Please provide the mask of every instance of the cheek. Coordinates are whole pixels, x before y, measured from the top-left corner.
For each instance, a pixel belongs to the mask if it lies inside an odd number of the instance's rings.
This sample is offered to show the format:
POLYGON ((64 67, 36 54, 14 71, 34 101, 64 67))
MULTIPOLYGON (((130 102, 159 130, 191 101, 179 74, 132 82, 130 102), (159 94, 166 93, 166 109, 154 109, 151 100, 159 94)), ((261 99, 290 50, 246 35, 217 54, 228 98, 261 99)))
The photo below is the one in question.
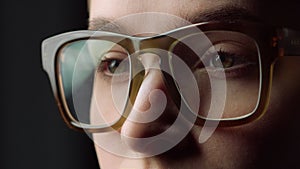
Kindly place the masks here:
POLYGON ((274 72, 274 77, 273 84, 275 91, 284 96, 287 96, 287 94, 292 95, 298 95, 300 92, 300 87, 299 89, 300 83, 300 73, 299 75, 300 69, 300 60, 299 56, 285 56, 277 60, 275 65, 274 72))
MULTIPOLYGON (((199 144, 199 148, 201 153, 197 158, 197 162, 199 166, 203 165, 207 168, 240 168, 246 169, 252 166, 252 168, 258 168, 253 166, 259 157, 258 155, 263 144, 261 140, 262 140, 261 135, 254 129, 252 125, 247 125, 249 126, 245 126, 226 128, 218 128, 209 139, 208 141, 203 144, 199 144)), ((201 127, 194 129, 198 132, 202 130, 201 127)))
POLYGON ((243 116, 252 113, 256 108, 259 96, 259 83, 258 76, 255 75, 256 79, 252 78, 242 78, 244 77, 233 79, 213 79, 212 82, 215 87, 213 91, 210 86, 211 86, 209 78, 201 78, 203 77, 197 79, 199 87, 201 86, 199 90, 200 92, 200 105, 199 114, 205 117, 213 117, 217 118, 220 117, 220 113, 223 118, 234 118, 243 116), (215 110, 222 110, 222 112, 212 111, 211 110, 212 107, 215 110))
POLYGON ((91 105, 91 111, 90 109, 91 117, 91 122, 94 124, 101 124, 114 122, 114 118, 115 119, 120 116, 118 112, 116 107, 114 105, 112 97, 111 92, 105 92, 105 93, 102 91, 110 91, 110 88, 102 85, 98 85, 97 82, 94 85, 92 100, 91 105))
POLYGON ((282 123, 281 125, 285 124, 285 125, 289 126, 293 125, 294 120, 299 118, 300 110, 299 102, 300 98, 300 67, 299 68, 300 61, 299 57, 288 56, 279 59, 276 63, 274 69, 274 75, 271 94, 270 104, 269 108, 271 112, 265 115, 270 119, 277 119, 278 123, 282 123))
MULTIPOLYGON (((224 164, 228 165, 234 168, 233 166, 241 166, 239 168, 246 168, 241 165, 249 166, 258 165, 269 165, 270 160, 278 159, 278 163, 282 164, 285 160, 289 160, 292 158, 290 154, 299 149, 298 143, 299 139, 294 137, 299 130, 298 124, 299 124, 298 120, 300 117, 300 108, 299 104, 300 96, 300 69, 299 67, 300 59, 292 58, 281 59, 276 63, 269 107, 267 112, 260 119, 245 125, 229 128, 218 128, 210 139, 202 146, 204 155, 213 162, 219 163, 224 160, 224 164), (284 153, 287 157, 281 157, 284 153)), ((233 96, 228 100, 237 100, 234 102, 241 104, 249 104, 248 100, 242 98, 238 99, 233 96)), ((232 110, 230 104, 227 109, 232 110)), ((231 92, 239 92, 237 91, 228 91, 231 92)))
POLYGON ((99 72, 99 75, 95 76, 93 91, 90 114, 91 112, 91 122, 94 124, 104 124, 113 123, 117 121, 121 118, 126 103, 128 92, 127 94, 128 88, 128 86, 127 81, 123 82, 117 83, 107 77, 103 77, 99 72))
POLYGON ((258 101, 259 95, 259 80, 253 79, 249 80, 249 79, 246 80, 241 79, 237 80, 228 80, 227 85, 226 99, 224 113, 223 117, 227 118, 238 117, 246 115, 252 113, 255 109, 258 101))

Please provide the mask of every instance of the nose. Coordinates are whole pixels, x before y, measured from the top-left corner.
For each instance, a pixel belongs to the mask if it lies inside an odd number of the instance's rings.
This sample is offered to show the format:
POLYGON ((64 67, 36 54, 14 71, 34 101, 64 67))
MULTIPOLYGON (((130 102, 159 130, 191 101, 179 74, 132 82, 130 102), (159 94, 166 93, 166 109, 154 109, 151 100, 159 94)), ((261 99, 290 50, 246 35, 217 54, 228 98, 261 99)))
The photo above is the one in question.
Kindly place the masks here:
MULTIPOLYGON (((147 149, 154 146, 149 144, 154 144, 155 140, 151 140, 151 143, 147 143, 144 138, 149 138, 154 137, 166 131, 174 122, 178 116, 178 109, 180 101, 180 95, 176 89, 175 85, 166 85, 166 78, 170 77, 163 69, 161 66, 161 59, 158 55, 146 53, 139 56, 139 60, 143 65, 144 69, 144 78, 140 85, 137 93, 132 107, 128 116, 121 129, 121 133, 122 139, 129 147, 135 151, 142 152, 148 151, 147 149)), ((171 78, 169 78, 167 83, 170 83, 171 78)), ((166 140, 169 138, 162 138, 166 140)))

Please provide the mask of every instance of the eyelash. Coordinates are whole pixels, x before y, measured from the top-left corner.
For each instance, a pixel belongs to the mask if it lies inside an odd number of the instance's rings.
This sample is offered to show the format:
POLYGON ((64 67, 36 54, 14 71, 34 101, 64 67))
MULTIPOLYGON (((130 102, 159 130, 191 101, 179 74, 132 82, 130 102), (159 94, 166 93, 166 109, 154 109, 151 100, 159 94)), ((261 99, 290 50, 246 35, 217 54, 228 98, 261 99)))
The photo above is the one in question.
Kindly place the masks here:
POLYGON ((104 58, 106 59, 102 59, 98 64, 98 69, 97 70, 98 72, 102 72, 106 71, 107 68, 108 70, 108 63, 112 61, 116 61, 120 62, 120 60, 118 59, 110 59, 104 58))
MULTIPOLYGON (((129 68, 125 66, 130 66, 125 63, 121 63, 125 60, 120 59, 108 58, 103 57, 105 58, 103 59, 98 63, 97 72, 101 79, 105 80, 103 81, 111 82, 112 79, 115 78, 115 81, 119 81, 119 82, 123 81, 128 80, 129 77, 129 68), (118 69, 119 68, 120 72, 110 72, 109 68, 110 64, 114 61, 114 62, 118 62, 116 64, 117 67, 115 68, 118 69), (123 67, 119 67, 120 64, 122 65, 123 64, 123 67), (124 70, 121 69, 123 68, 124 70), (128 74, 126 74, 127 72, 128 74), (122 72, 123 71, 125 72, 122 72)), ((126 59, 125 61, 126 62, 126 59)))
POLYGON ((218 56, 232 57, 230 58, 234 60, 233 61, 232 65, 229 66, 231 67, 223 67, 225 68, 219 67, 221 68, 213 67, 216 65, 212 65, 212 59, 214 59, 216 52, 208 52, 204 57, 205 61, 207 58, 208 60, 210 62, 205 64, 210 66, 209 67, 205 67, 206 71, 212 75, 213 77, 220 78, 224 78, 224 74, 226 78, 238 78, 243 76, 248 73, 250 73, 252 69, 257 63, 253 62, 251 62, 251 58, 250 56, 248 57, 244 56, 234 53, 227 51, 221 48, 217 52, 218 56))

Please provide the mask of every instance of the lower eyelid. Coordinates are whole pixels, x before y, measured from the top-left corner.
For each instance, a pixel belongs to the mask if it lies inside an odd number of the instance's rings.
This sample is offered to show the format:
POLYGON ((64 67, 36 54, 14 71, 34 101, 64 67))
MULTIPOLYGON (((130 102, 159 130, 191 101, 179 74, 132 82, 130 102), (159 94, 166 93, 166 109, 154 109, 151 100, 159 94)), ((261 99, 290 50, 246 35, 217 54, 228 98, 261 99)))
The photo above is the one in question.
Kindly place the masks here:
POLYGON ((100 63, 97 64, 97 72, 101 72, 102 73, 106 68, 107 70, 107 61, 103 60, 101 60, 100 63))
POLYGON ((99 78, 102 79, 108 83, 111 83, 114 78, 114 82, 117 83, 115 82, 119 82, 119 83, 128 81, 129 79, 130 74, 129 73, 126 75, 127 74, 123 75, 125 74, 119 75, 113 75, 109 73, 107 73, 105 71, 99 72, 98 72, 95 77, 95 78, 99 78))
POLYGON ((214 68, 206 68, 206 69, 208 73, 212 77, 221 79, 228 78, 237 78, 245 76, 252 72, 253 72, 254 66, 255 68, 257 64, 253 63, 249 63, 245 64, 242 64, 225 69, 219 68, 218 69, 214 68))

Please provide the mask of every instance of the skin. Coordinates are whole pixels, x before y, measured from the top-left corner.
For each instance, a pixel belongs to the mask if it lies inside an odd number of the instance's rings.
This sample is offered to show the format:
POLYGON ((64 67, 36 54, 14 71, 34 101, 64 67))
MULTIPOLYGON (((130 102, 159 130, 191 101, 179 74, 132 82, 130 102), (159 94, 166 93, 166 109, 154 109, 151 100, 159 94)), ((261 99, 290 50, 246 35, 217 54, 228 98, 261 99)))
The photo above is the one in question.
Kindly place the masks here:
MULTIPOLYGON (((263 117, 256 121, 240 126, 225 128, 218 127, 211 137, 204 144, 199 144, 198 137, 202 127, 197 125, 193 126, 190 132, 179 144, 163 154, 151 157, 138 159, 134 159, 118 156, 110 153, 95 145, 96 151, 101 169, 124 169, 128 168, 141 169, 175 169, 179 168, 224 169, 273 168, 293 168, 297 163, 297 158, 300 147, 297 143, 299 134, 297 124, 297 120, 300 115, 300 110, 296 103, 299 99, 300 87, 299 63, 300 59, 294 56, 289 56, 278 60, 275 67, 270 104, 267 111, 263 117)), ((191 0, 187 1, 175 0, 171 2, 164 0, 151 1, 143 0, 91 0, 90 5, 90 21, 101 17, 113 21, 125 15, 143 12, 160 12, 167 13, 184 18, 193 18, 202 12, 226 6, 231 6, 240 7, 246 9, 259 18, 266 18, 261 14, 258 2, 251 0, 227 0, 221 1, 199 0, 191 0)), ((155 135, 161 131, 163 127, 167 127, 171 124, 163 118, 160 118, 154 122, 147 124, 134 123, 128 120, 125 122, 119 132, 122 135, 137 138, 141 138, 155 135), (150 126, 155 129, 149 130, 150 126)), ((143 82, 143 89, 158 89, 165 92, 168 100, 167 109, 163 112, 164 116, 172 115, 175 107, 171 97, 167 91, 159 71, 156 70, 151 72, 151 76, 143 82)), ((148 93, 140 94, 135 105, 139 110, 145 110, 149 107, 149 103, 146 98, 148 93)), ((136 145, 138 143, 124 140, 133 151, 141 152, 136 145)), ((91 24, 91 29, 98 29, 91 24)), ((108 105, 107 110, 112 109, 108 105)))

